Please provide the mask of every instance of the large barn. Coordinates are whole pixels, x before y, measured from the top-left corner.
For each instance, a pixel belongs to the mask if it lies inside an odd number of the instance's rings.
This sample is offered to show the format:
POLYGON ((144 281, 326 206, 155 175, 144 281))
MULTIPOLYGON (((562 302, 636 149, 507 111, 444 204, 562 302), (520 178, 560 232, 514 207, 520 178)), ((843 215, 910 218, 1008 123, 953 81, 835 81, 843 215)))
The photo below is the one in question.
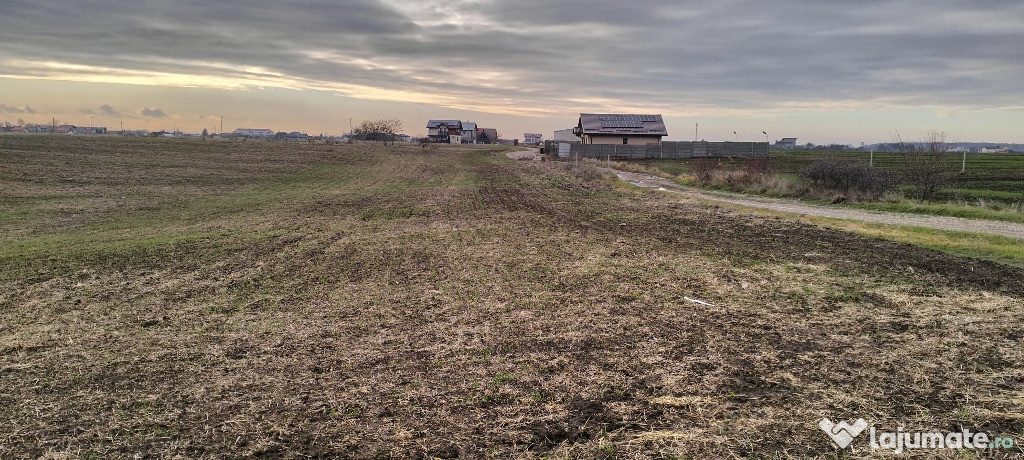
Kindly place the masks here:
POLYGON ((662 138, 668 134, 662 115, 620 114, 595 114, 581 113, 578 125, 573 132, 585 144, 608 144, 645 145, 649 143, 660 143, 662 138))

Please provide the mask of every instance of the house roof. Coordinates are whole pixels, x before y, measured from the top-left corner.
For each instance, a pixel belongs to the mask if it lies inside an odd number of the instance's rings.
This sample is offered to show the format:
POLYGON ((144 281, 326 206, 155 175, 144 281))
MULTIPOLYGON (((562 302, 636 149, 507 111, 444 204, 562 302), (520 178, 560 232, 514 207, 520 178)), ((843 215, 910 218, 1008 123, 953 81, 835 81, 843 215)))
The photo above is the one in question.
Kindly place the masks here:
POLYGON ((530 133, 524 133, 524 137, 542 137, 542 134, 530 133))
POLYGON ((462 122, 462 129, 466 131, 473 131, 475 132, 477 128, 477 124, 474 122, 462 122))
POLYGON ((443 124, 449 127, 449 128, 454 127, 462 127, 462 122, 458 120, 429 120, 426 128, 437 128, 443 124))
POLYGON ((581 113, 579 124, 583 134, 610 135, 652 135, 667 136, 667 130, 662 115, 620 114, 595 114, 581 113))

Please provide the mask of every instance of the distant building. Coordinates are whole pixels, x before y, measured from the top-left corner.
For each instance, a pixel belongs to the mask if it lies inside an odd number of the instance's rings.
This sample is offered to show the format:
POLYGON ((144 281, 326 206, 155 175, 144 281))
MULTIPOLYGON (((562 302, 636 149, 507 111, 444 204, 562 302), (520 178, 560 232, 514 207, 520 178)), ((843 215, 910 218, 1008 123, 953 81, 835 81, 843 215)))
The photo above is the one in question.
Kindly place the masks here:
POLYGON ((559 130, 554 132, 553 140, 560 142, 580 142, 580 138, 573 134, 574 130, 572 127, 568 129, 559 130))
POLYGON ((577 136, 586 144, 608 144, 645 145, 649 143, 660 143, 662 138, 668 134, 662 115, 621 114, 595 114, 581 113, 578 124, 573 133, 577 136))
POLYGON ((57 133, 81 135, 100 134, 106 134, 107 130, 105 127, 78 127, 71 125, 67 125, 70 127, 64 126, 57 126, 57 133))
POLYGON ((542 135, 535 133, 524 133, 524 144, 538 144, 542 142, 542 135))
POLYGON ((778 149, 793 149, 797 148, 797 138, 784 138, 780 140, 777 140, 774 146, 778 149))
POLYGON ((498 142, 498 134, 496 129, 490 128, 477 128, 477 134, 476 136, 477 142, 484 142, 493 144, 498 142))
POLYGON ((460 144, 462 141, 462 122, 458 120, 429 120, 427 125, 428 133, 428 137, 432 143, 441 143, 460 144))
POLYGON ((981 148, 980 153, 1010 153, 1011 149, 1008 147, 1004 147, 1000 146, 990 147, 986 146, 981 148))
POLYGON ((54 128, 52 125, 29 124, 25 126, 26 130, 30 133, 37 133, 52 132, 54 128))
POLYGON ((233 133, 245 137, 260 138, 272 138, 275 136, 275 132, 269 129, 246 129, 236 129, 233 133))
POLYGON ((462 122, 462 142, 467 143, 476 144, 476 138, 477 124, 474 122, 462 122))

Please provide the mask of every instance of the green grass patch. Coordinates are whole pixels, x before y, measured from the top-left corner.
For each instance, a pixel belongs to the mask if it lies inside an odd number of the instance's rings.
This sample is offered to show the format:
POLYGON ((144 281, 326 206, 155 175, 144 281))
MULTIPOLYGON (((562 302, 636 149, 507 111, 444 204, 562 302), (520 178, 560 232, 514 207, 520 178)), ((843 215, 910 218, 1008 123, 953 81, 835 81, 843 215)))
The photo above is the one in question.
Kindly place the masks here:
POLYGON ((1002 221, 1024 223, 1024 214, 1011 210, 996 210, 983 207, 936 203, 932 204, 901 201, 897 202, 855 203, 843 205, 856 208, 880 211, 909 213, 977 219, 996 220, 1002 221))
POLYGON ((955 232, 912 226, 876 224, 849 220, 818 217, 805 217, 806 221, 829 227, 852 231, 861 235, 914 245, 952 254, 995 261, 1024 268, 1024 244, 1021 240, 995 235, 990 235, 967 232, 955 232))

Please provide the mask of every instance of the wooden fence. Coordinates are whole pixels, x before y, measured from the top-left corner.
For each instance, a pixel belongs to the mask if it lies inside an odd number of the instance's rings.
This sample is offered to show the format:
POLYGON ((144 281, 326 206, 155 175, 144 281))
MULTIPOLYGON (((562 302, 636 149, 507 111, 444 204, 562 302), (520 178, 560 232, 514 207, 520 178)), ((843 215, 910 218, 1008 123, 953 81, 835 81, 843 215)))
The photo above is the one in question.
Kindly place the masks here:
POLYGON ((644 145, 616 145, 570 143, 551 141, 546 141, 544 150, 554 153, 558 153, 560 157, 611 159, 627 160, 646 159, 666 159, 742 157, 755 158, 768 156, 768 142, 697 142, 687 141, 652 143, 644 145))

